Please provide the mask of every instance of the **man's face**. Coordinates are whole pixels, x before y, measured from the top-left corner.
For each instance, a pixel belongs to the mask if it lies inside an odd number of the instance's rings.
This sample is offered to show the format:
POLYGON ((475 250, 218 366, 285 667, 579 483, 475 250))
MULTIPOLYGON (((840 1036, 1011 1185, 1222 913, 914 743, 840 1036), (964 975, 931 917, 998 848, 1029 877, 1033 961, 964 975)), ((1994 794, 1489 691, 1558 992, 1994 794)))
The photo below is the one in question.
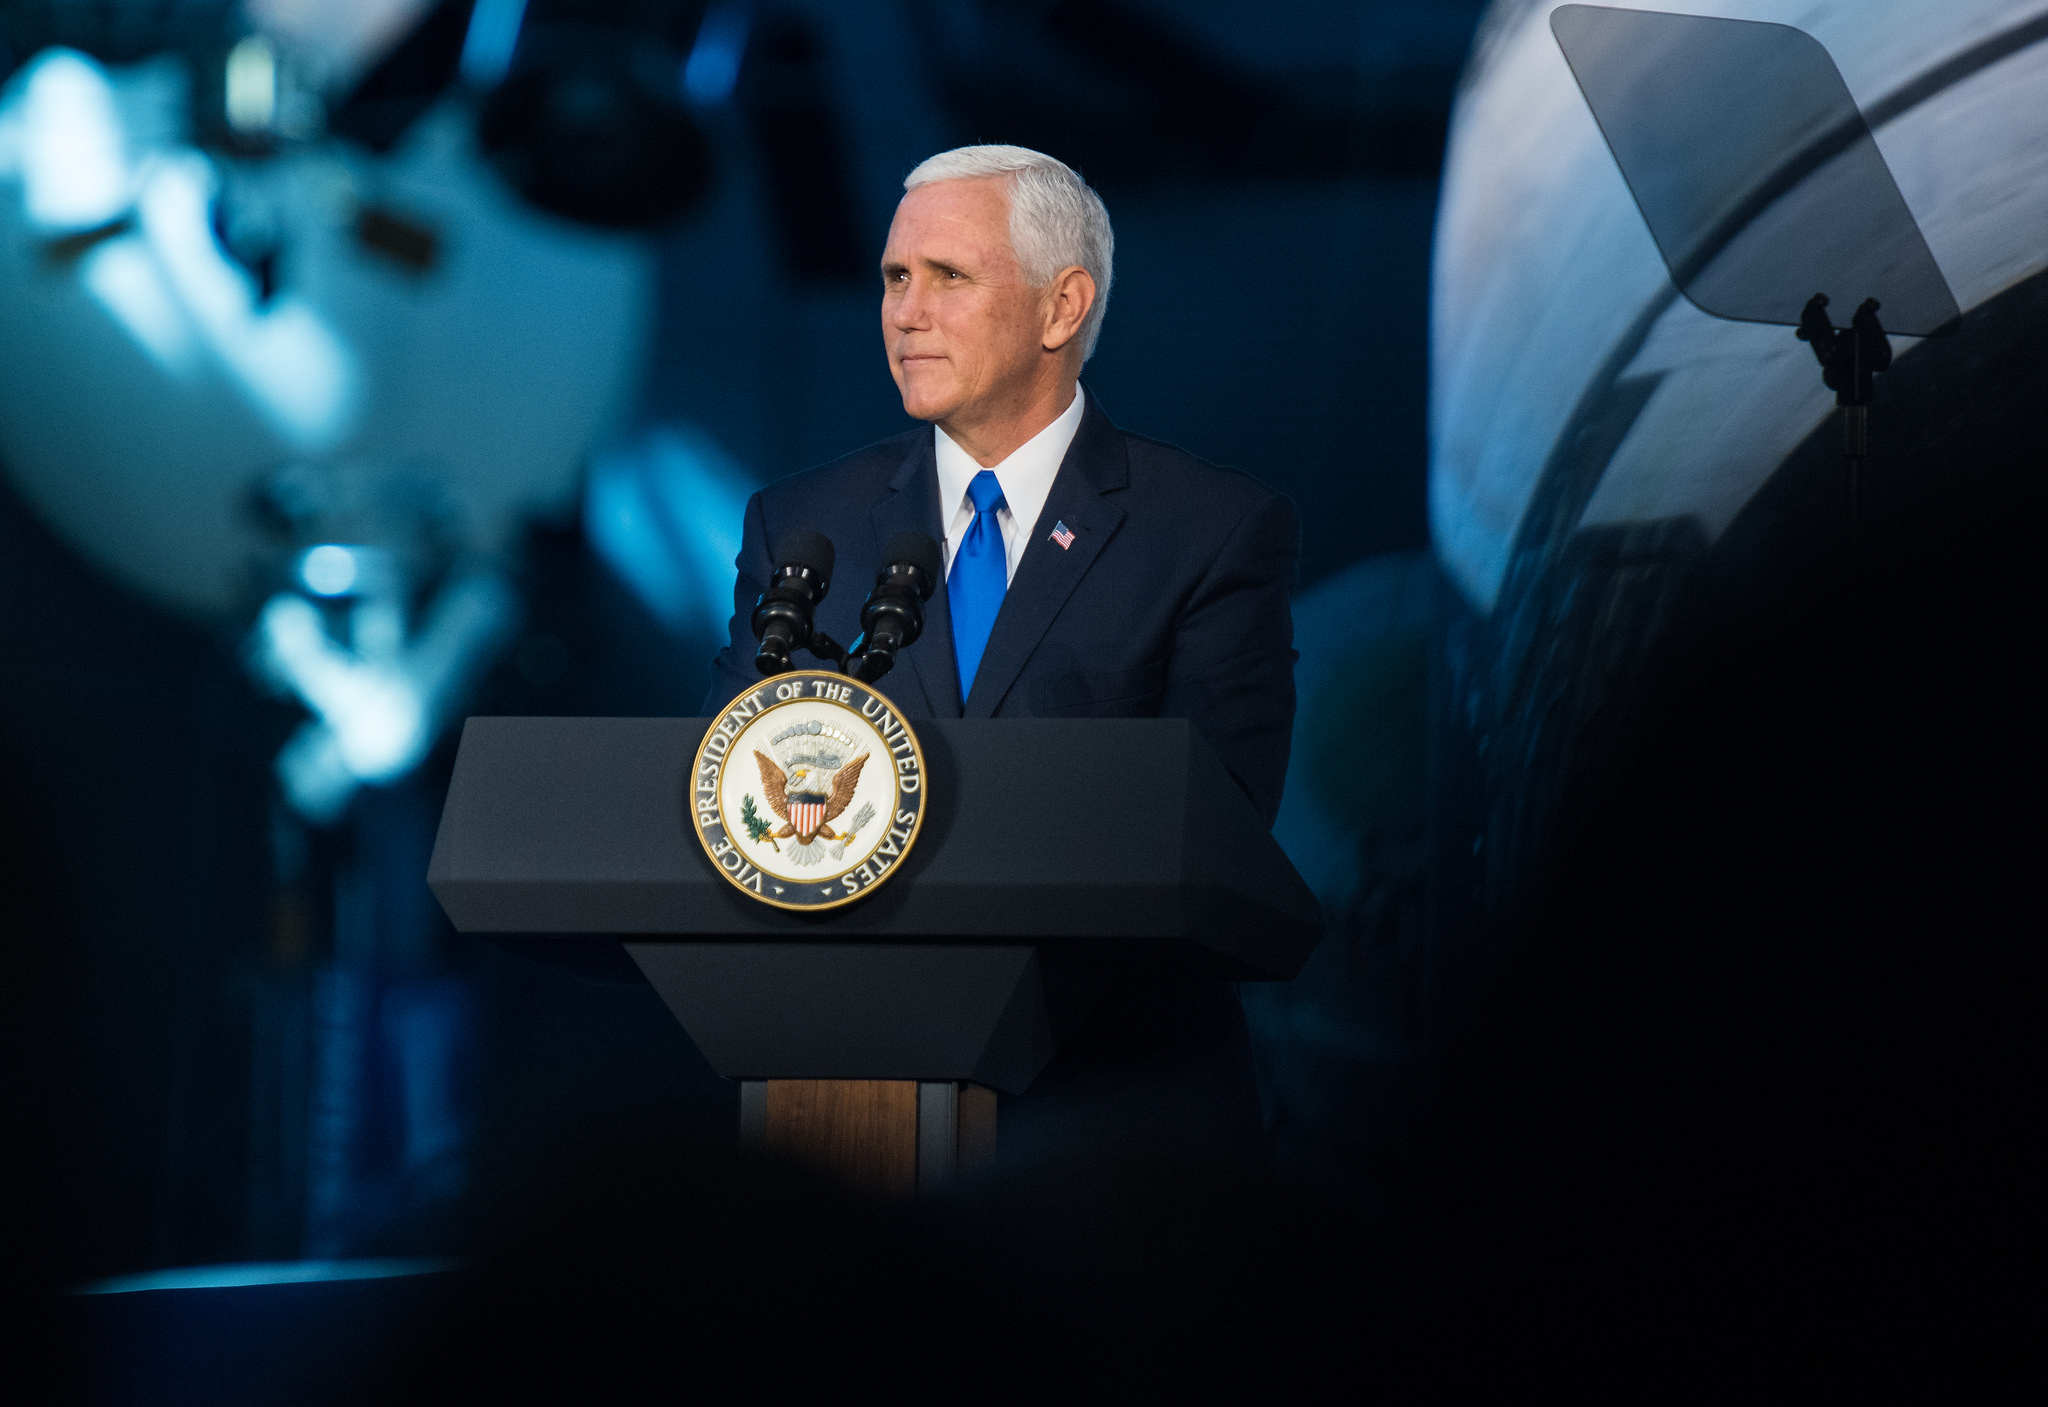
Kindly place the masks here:
POLYGON ((1013 255, 1009 235, 1009 207, 1004 178, 938 181, 907 193, 897 209, 883 257, 882 324, 891 369, 909 416, 930 421, 973 418, 978 410, 1025 393, 1042 364, 1046 313, 1042 293, 1029 287, 1013 255))

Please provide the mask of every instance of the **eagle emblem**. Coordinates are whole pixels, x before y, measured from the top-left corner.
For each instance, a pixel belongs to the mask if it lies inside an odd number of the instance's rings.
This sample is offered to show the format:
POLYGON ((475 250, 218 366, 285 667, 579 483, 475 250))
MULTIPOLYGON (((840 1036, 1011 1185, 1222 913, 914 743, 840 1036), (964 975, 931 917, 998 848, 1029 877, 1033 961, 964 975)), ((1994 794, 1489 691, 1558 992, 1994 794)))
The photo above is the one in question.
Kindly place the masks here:
POLYGON ((783 824, 773 831, 763 822, 759 838, 792 842, 787 853, 796 864, 814 864, 825 856, 830 841, 836 857, 844 854, 846 842, 872 817, 873 806, 864 806, 841 831, 832 826, 852 803, 868 753, 854 755, 855 739, 837 728, 811 720, 776 735, 769 744, 781 761, 756 748, 754 754, 769 809, 783 824))
POLYGON ((710 865, 728 882, 759 902, 792 911, 827 911, 856 901, 900 872, 920 830, 928 791, 920 742, 893 703, 854 676, 814 669, 774 675, 735 697, 707 728, 689 772, 687 815, 710 865))

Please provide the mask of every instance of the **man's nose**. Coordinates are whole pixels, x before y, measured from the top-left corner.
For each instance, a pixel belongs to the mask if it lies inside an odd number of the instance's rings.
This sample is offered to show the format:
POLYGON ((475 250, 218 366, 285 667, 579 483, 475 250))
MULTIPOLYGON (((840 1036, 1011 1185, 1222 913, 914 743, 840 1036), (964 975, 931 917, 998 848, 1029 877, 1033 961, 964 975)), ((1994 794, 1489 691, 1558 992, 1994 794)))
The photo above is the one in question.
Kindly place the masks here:
POLYGON ((922 289, 914 278, 901 294, 892 299, 889 315, 892 324, 902 330, 920 329, 928 325, 927 309, 922 289))

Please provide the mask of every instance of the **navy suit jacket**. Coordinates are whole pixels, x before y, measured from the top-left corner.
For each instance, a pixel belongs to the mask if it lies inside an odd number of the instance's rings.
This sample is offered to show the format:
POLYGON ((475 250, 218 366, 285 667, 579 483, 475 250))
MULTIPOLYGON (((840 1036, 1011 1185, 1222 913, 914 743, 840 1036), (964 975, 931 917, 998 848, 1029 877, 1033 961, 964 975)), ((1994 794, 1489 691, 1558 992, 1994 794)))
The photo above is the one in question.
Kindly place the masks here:
MULTIPOLYGON (((877 687, 910 718, 1183 717, 1194 721, 1270 825, 1279 809, 1295 705, 1290 600, 1299 554, 1299 522, 1292 503, 1250 477, 1115 427, 1092 395, 993 626, 969 696, 961 698, 944 584, 928 605, 924 632, 877 687), (1065 550, 1050 534, 1062 521, 1075 537, 1065 550)), ((769 547, 793 529, 810 528, 832 538, 837 555, 831 588, 815 624, 845 645, 860 633, 858 614, 879 568, 881 547, 900 529, 918 528, 943 542, 932 427, 926 425, 778 481, 756 493, 747 507, 728 645, 714 658, 707 716, 759 682, 750 615, 773 570, 769 547)))

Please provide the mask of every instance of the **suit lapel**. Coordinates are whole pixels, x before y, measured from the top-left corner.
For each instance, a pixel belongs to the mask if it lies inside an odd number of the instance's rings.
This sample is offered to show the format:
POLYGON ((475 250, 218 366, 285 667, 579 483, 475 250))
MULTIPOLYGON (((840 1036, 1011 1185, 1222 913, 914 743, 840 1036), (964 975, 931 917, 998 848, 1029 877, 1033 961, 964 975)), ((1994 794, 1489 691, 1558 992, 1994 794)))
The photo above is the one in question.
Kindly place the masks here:
MULTIPOLYGON (((1071 594, 1126 516, 1123 510, 1102 495, 1125 486, 1128 474, 1123 437, 1090 395, 1086 403, 1082 423, 1066 455, 996 619, 962 715, 982 719, 994 714, 1071 594), (1063 522, 1074 534, 1073 546, 1063 549, 1049 537, 1055 522, 1063 522)), ((949 631, 947 657, 951 658, 949 631)))
MULTIPOLYGON (((929 430, 919 437, 889 485, 889 490, 871 511, 878 565, 880 551, 898 531, 915 527, 943 544, 943 527, 940 516, 933 435, 929 430)), ((926 705, 927 716, 941 718, 961 717, 961 703, 945 584, 942 579, 926 607, 925 627, 917 643, 905 653, 926 705)), ((882 685, 885 694, 906 693, 900 670, 882 685)))

